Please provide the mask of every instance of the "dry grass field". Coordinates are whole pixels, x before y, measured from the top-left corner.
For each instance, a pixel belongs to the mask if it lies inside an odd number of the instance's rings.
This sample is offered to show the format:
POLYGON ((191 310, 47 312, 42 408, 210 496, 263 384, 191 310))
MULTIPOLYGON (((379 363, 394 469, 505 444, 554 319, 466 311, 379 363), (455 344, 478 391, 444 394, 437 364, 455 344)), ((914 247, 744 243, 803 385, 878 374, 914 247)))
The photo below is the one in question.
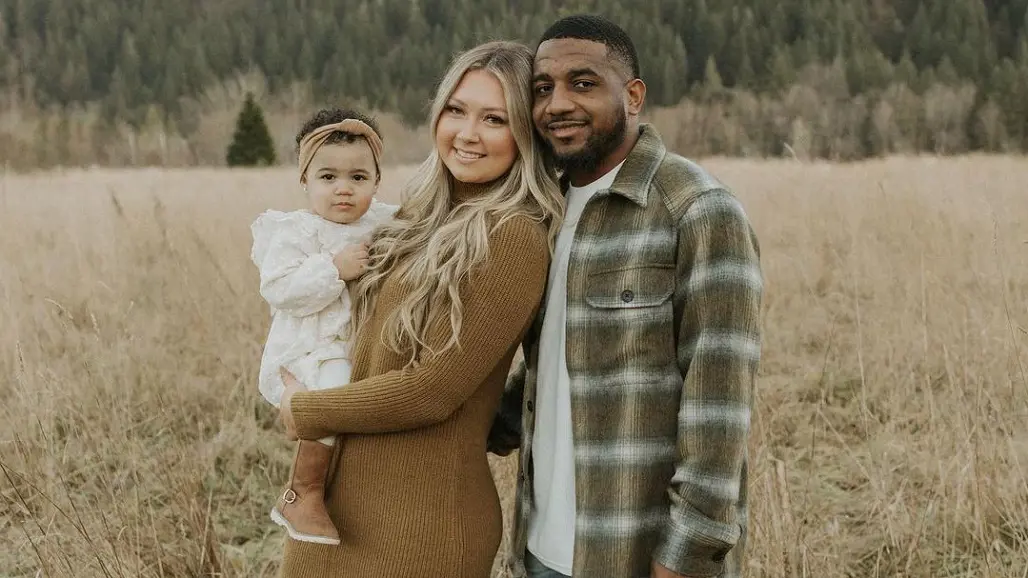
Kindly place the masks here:
MULTIPOLYGON (((899 158, 848 165, 712 160, 705 163, 739 192, 760 236, 766 284, 763 358, 751 449, 749 577, 1028 577, 1028 193, 1028 159, 975 157, 955 159, 899 158)), ((283 535, 266 517, 278 486, 287 474, 292 449, 256 390, 256 372, 269 317, 257 291, 257 272, 249 260, 249 223, 263 208, 292 208, 302 203, 290 170, 83 171, 2 177, 0 207, 0 577, 87 577, 274 576, 283 535)), ((493 462, 501 490, 511 491, 511 460, 493 462)), ((395 192, 408 169, 394 169, 384 187, 395 192)))

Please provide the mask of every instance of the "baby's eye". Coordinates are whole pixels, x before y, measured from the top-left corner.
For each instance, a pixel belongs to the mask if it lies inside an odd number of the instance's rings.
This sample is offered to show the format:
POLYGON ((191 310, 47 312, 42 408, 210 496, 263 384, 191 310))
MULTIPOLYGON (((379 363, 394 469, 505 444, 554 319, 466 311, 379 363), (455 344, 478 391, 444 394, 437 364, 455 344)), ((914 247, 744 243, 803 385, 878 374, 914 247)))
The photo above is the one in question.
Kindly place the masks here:
POLYGON ((326 174, 321 176, 322 180, 324 180, 330 182, 335 179, 335 176, 331 174, 326 174))
POLYGON ((353 175, 353 179, 357 181, 363 181, 368 180, 366 176, 361 174, 353 175))

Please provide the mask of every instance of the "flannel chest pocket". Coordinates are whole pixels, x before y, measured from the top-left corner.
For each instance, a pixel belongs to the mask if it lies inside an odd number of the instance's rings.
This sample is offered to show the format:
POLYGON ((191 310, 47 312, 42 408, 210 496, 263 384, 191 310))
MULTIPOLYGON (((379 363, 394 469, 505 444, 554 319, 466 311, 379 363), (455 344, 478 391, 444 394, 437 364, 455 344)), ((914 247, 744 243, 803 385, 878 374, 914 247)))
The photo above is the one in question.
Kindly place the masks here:
POLYGON ((586 301, 590 306, 603 309, 628 309, 660 306, 669 300, 674 290, 674 264, 647 264, 599 271, 589 274, 585 295, 586 301))

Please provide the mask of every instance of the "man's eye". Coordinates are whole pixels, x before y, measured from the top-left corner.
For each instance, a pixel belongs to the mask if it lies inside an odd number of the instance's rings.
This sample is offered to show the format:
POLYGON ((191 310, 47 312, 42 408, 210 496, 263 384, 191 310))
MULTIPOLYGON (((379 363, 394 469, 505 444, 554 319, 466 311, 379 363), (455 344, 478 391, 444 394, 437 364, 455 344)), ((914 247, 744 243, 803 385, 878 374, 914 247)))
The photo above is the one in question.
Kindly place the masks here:
POLYGON ((586 89, 596 86, 593 82, 584 80, 574 82, 574 87, 586 89))
POLYGON ((541 85, 536 87, 535 92, 539 95, 544 95, 549 93, 552 89, 552 87, 545 85, 541 85))

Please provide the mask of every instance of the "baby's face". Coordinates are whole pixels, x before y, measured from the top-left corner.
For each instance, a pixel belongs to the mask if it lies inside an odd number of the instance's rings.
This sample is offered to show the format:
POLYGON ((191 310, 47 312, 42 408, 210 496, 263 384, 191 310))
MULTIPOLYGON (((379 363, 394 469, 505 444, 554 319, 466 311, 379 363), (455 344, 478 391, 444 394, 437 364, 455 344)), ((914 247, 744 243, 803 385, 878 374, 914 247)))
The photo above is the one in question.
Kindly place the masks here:
POLYGON ((306 173, 307 191, 311 210, 327 220, 342 224, 347 224, 357 221, 367 212, 377 188, 377 176, 373 154, 366 140, 360 139, 350 143, 343 142, 323 145, 316 153, 306 173))

